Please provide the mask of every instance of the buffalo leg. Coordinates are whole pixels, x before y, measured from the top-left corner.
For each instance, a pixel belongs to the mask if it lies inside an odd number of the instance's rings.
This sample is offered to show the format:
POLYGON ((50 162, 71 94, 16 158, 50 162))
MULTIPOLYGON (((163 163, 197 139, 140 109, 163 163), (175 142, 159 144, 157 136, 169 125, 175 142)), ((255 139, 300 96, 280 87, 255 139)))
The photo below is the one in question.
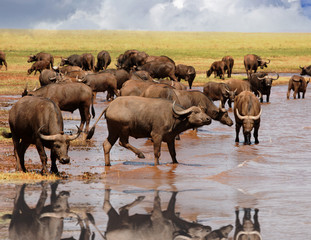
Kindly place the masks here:
POLYGON ((241 126, 241 124, 237 123, 236 123, 236 135, 235 142, 237 142, 238 144, 239 140, 239 134, 241 126))
POLYGON ((305 90, 302 94, 302 98, 304 99, 305 95, 305 90))
POLYGON ((120 140, 119 144, 124 147, 130 150, 135 153, 138 157, 139 158, 145 158, 144 154, 141 151, 130 144, 129 144, 128 140, 128 136, 120 136, 120 140))
POLYGON ((254 132, 255 144, 258 144, 259 142, 258 138, 258 134, 259 126, 261 125, 258 124, 254 126, 254 132))
POLYGON ((260 225, 258 219, 258 215, 259 209, 256 208, 255 211, 255 213, 253 217, 254 219, 254 230, 259 232, 260 234, 260 225))
POLYGON ((287 99, 289 99, 291 89, 289 88, 287 92, 287 99))
POLYGON ((115 143, 119 137, 118 135, 112 137, 110 134, 104 142, 103 145, 105 160, 105 166, 111 166, 110 161, 110 151, 112 147, 115 143))
POLYGON ((167 147, 168 145, 169 152, 171 156, 173 164, 174 163, 178 163, 178 161, 176 159, 175 143, 174 139, 172 140, 167 142, 167 147))
POLYGON ((26 172, 26 169, 24 164, 25 160, 24 161, 25 153, 30 144, 28 143, 23 142, 25 141, 21 141, 20 145, 19 154, 18 152, 19 156, 19 159, 21 167, 24 172, 26 172))
POLYGON ((155 165, 159 165, 159 160, 161 153, 161 147, 162 137, 160 135, 152 134, 151 132, 152 141, 153 139, 154 153, 154 163, 155 165))
POLYGON ((57 174, 58 173, 58 169, 56 163, 56 157, 52 151, 51 153, 51 172, 57 174))
POLYGON ((44 146, 43 146, 41 141, 40 140, 36 140, 36 147, 40 157, 42 165, 42 169, 41 172, 43 173, 47 173, 47 156, 44 150, 44 146))
POLYGON ((297 95, 298 93, 298 99, 300 99, 300 92, 298 91, 297 95))
POLYGON ((13 134, 12 138, 14 147, 14 154, 16 161, 16 171, 22 171, 26 172, 26 170, 23 162, 23 165, 21 162, 21 157, 20 159, 21 153, 21 146, 20 139, 15 137, 13 134))

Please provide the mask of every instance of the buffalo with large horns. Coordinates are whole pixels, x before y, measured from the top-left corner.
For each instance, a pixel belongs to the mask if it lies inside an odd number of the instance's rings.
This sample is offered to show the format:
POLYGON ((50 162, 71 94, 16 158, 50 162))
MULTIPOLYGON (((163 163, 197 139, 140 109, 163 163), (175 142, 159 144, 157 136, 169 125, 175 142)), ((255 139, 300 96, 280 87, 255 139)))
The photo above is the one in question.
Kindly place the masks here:
POLYGON ((144 158, 144 154, 140 150, 129 144, 129 136, 137 138, 144 138, 151 137, 154 145, 154 161, 155 165, 158 165, 161 151, 161 145, 162 141, 166 142, 172 159, 172 163, 178 163, 176 159, 175 142, 175 137, 182 132, 188 129, 200 127, 201 126, 211 124, 211 118, 199 107, 195 107, 195 106, 185 109, 166 99, 157 99, 132 96, 117 97, 102 113, 91 130, 90 133, 94 132, 95 125, 104 113, 106 117, 108 130, 108 136, 103 145, 105 156, 105 165, 110 167, 110 150, 117 140, 120 139, 120 145, 132 151, 140 158, 144 158))
POLYGON ((9 112, 9 122, 11 133, 2 132, 2 135, 7 138, 12 138, 14 147, 14 153, 16 160, 16 170, 27 172, 24 163, 24 156, 26 151, 30 144, 35 144, 41 160, 42 166, 42 174, 47 172, 47 158, 44 147, 51 149, 51 172, 58 173, 58 169, 56 165, 56 160, 63 164, 69 163, 70 159, 68 155, 69 142, 75 139, 79 136, 80 132, 79 130, 77 134, 71 135, 66 135, 63 131, 63 119, 59 107, 52 101, 46 98, 31 96, 25 96, 18 101, 11 109, 9 112))
POLYGON ((239 143, 239 134, 241 126, 243 126, 244 144, 251 144, 250 138, 251 140, 251 132, 254 127, 254 133, 255 143, 257 144, 259 143, 258 136, 258 132, 260 125, 260 118, 262 111, 260 103, 256 96, 252 92, 248 91, 243 91, 235 98, 234 107, 234 113, 236 124, 236 137, 235 142, 239 143))

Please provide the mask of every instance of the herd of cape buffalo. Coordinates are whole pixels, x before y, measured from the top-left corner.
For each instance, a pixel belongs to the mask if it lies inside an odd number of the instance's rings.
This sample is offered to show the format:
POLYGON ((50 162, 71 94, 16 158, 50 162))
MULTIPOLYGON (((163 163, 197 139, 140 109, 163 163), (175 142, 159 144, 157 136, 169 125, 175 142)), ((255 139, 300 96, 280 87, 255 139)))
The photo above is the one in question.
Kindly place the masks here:
MULTIPOLYGON (((104 115, 107 122, 108 136, 103 145, 106 166, 110 166, 110 150, 119 138, 119 144, 135 153, 140 158, 144 158, 144 154, 129 143, 129 137, 142 138, 151 138, 154 146, 154 161, 155 165, 159 164, 162 142, 166 142, 173 163, 177 163, 175 147, 175 139, 179 139, 179 134, 188 129, 194 129, 211 123, 212 119, 232 127, 233 122, 225 108, 226 102, 229 108, 234 101, 233 111, 236 125, 236 135, 235 142, 239 144, 239 133, 242 126, 244 138, 244 144, 251 144, 251 132, 253 131, 255 143, 259 144, 258 131, 260 126, 261 104, 264 94, 268 103, 273 80, 279 79, 279 73, 269 74, 265 72, 257 72, 258 68, 266 68, 271 61, 250 53, 244 57, 244 62, 247 78, 243 80, 231 78, 234 59, 230 56, 226 56, 220 61, 213 62, 206 74, 207 78, 214 72, 214 78, 218 77, 224 80, 226 72, 230 79, 220 82, 209 82, 204 85, 203 91, 191 90, 196 74, 195 67, 182 64, 176 65, 172 59, 166 56, 151 56, 144 52, 136 50, 127 50, 117 58, 116 69, 107 69, 111 62, 110 54, 106 51, 98 52, 96 65, 94 55, 87 53, 80 55, 75 54, 61 60, 58 66, 54 66, 54 58, 51 54, 42 52, 29 56, 28 63, 34 62, 28 70, 28 74, 40 72, 39 80, 41 87, 30 91, 26 87, 21 98, 9 111, 9 117, 10 133, 2 132, 3 136, 13 140, 17 171, 26 171, 24 163, 24 155, 30 144, 34 144, 40 156, 43 173, 47 172, 47 158, 44 147, 51 149, 51 172, 58 173, 56 159, 64 164, 69 162, 68 152, 69 142, 81 136, 85 140, 91 139, 100 118, 104 115), (72 112, 78 109, 81 117, 81 121, 76 134, 70 135, 64 133, 64 126, 61 111, 67 111, 72 112), (95 113, 93 104, 97 92, 107 92, 107 100, 112 102, 102 112, 91 129, 88 129, 92 113, 94 119, 95 113), (190 89, 181 83, 181 79, 187 81, 190 89), (215 99, 220 101, 219 107, 214 104, 215 99)), ((295 75, 290 78, 288 87, 287 98, 290 98, 290 90, 294 91, 293 97, 304 97, 308 83, 304 77, 295 75)), ((3 65, 8 68, 4 52, 0 51, 0 70, 3 65)), ((301 75, 311 75, 311 66, 301 67, 301 75)))

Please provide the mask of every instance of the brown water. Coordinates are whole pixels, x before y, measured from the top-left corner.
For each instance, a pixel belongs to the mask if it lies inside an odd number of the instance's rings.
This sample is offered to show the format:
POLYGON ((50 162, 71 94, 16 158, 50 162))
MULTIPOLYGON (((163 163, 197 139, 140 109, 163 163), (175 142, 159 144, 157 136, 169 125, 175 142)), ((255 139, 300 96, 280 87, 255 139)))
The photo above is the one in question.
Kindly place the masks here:
MULTIPOLYGON (((235 207, 240 206, 240 219, 243 215, 242 208, 259 209, 259 221, 263 239, 309 239, 311 235, 309 231, 311 224, 310 192, 311 186, 311 135, 311 98, 307 92, 306 99, 286 100, 287 86, 273 86, 270 98, 271 103, 263 103, 258 145, 245 146, 242 142, 238 145, 235 144, 235 126, 227 127, 215 121, 210 125, 200 128, 198 132, 188 131, 181 135, 181 140, 176 143, 178 165, 172 165, 166 144, 163 144, 160 166, 153 166, 153 150, 152 143, 146 139, 130 139, 130 142, 144 152, 146 159, 138 159, 133 153, 117 144, 111 150, 112 167, 105 167, 102 144, 107 135, 105 120, 100 121, 93 138, 87 146, 77 143, 70 147, 69 154, 72 160, 70 165, 58 165, 59 171, 64 171, 70 175, 69 180, 60 181, 57 191, 70 191, 69 202, 71 210, 83 215, 84 210, 91 213, 102 233, 106 232, 108 217, 103 208, 105 189, 111 189, 110 202, 115 209, 132 202, 137 196, 146 196, 142 202, 130 210, 130 215, 137 213, 147 214, 152 210, 155 190, 159 190, 163 210, 165 210, 173 192, 178 192, 176 202, 176 210, 184 220, 198 222, 216 229, 229 224, 235 225, 235 207), (87 180, 80 180, 84 172, 92 178, 87 180)), ((1 208, 8 213, 13 210, 15 191, 15 184, 0 184, 0 196, 1 208)), ((30 207, 35 207, 41 192, 40 184, 26 186, 25 198, 30 207)), ((63 238, 72 236, 79 238, 80 228, 74 219, 65 218, 63 238)), ((78 120, 65 120, 65 129, 75 131, 75 127, 79 122, 79 116, 76 111, 72 117, 78 120)), ((108 103, 102 101, 105 96, 98 94, 96 106, 96 118, 108 103)), ((0 222, 1 239, 8 239, 8 227, 10 220, 0 222)), ((26 158, 39 163, 39 158, 34 147, 26 151, 26 158)), ((102 239, 92 224, 90 229, 96 233, 96 239, 102 239)), ((65 118, 73 115, 64 113, 65 118)), ((243 141, 242 132, 239 140, 243 141)), ((229 236, 233 237, 234 229, 229 236)), ((48 195, 52 191, 48 187, 48 195)), ((49 199, 45 204, 50 204, 49 199)), ((233 112, 229 115, 233 118, 233 112)))

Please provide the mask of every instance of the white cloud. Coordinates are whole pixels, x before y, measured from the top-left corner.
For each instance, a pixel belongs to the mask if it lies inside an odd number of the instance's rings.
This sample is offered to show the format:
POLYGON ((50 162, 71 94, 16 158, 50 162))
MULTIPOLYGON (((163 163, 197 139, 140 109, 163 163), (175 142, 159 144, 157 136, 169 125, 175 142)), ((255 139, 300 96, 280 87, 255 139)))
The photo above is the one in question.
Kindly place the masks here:
POLYGON ((104 0, 98 6, 97 10, 78 9, 66 19, 61 21, 51 22, 46 21, 36 24, 34 28, 61 29, 114 29, 137 30, 192 31, 229 31, 252 32, 310 32, 311 21, 307 16, 303 15, 304 9, 302 9, 299 0, 210 0, 134 0, 130 1, 124 0, 104 0))

